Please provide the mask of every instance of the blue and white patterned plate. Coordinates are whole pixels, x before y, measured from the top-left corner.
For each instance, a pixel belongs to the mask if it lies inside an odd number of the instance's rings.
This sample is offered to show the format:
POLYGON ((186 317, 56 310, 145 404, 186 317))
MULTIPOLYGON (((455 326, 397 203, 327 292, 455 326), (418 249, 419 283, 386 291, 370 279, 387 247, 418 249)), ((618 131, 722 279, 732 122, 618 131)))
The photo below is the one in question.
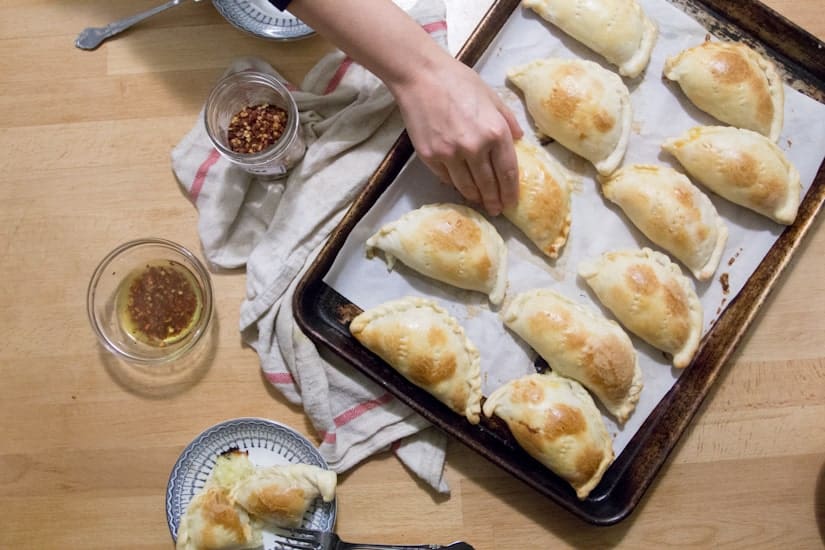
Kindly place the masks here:
MULTIPOLYGON (((235 448, 248 452, 250 460, 257 466, 267 466, 279 464, 301 463, 329 469, 325 461, 311 442, 291 428, 273 421, 257 418, 239 418, 220 423, 207 429, 193 440, 183 451, 173 467, 167 487, 166 498, 166 512, 168 525, 173 539, 177 539, 179 523, 190 501, 204 486, 214 466, 217 457, 228 450, 235 448)), ((324 504, 319 498, 310 507, 304 517, 302 527, 329 531, 333 529, 336 517, 336 500, 324 504)), ((265 549, 271 547, 272 537, 264 530, 265 549)))
POLYGON ((213 0, 213 4, 219 13, 232 25, 245 32, 261 38, 273 40, 292 40, 315 34, 311 28, 287 11, 280 11, 267 0, 213 0))

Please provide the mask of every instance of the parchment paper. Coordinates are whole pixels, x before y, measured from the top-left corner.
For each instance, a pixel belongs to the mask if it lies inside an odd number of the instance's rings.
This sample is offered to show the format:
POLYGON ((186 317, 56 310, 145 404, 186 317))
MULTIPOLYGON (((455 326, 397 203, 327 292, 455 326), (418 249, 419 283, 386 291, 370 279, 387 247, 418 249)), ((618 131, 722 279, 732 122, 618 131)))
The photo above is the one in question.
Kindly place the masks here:
MULTIPOLYGON (((483 294, 456 289, 426 278, 399 264, 389 273, 381 255, 367 261, 363 243, 381 226, 422 205, 435 202, 463 202, 457 191, 440 184, 415 156, 351 234, 324 281, 363 310, 408 295, 432 297, 458 319, 481 352, 484 395, 512 378, 534 372, 535 353, 505 328, 483 294)), ((579 262, 613 249, 647 247, 658 249, 631 225, 619 209, 601 197, 592 165, 553 143, 545 148, 579 177, 572 199, 572 224, 569 239, 559 259, 547 261, 518 230, 502 217, 491 220, 508 245, 509 297, 531 288, 550 287, 572 299, 601 310, 609 318, 613 318, 575 273, 579 262)), ((670 165, 681 170, 677 162, 659 149, 666 137, 677 136, 696 124, 721 124, 691 105, 676 86, 661 79, 664 58, 704 41, 707 31, 687 14, 663 0, 641 0, 642 7, 659 24, 659 37, 646 73, 635 80, 624 79, 630 90, 634 115, 633 130, 624 164, 639 162, 670 165)), ((616 69, 528 10, 517 8, 476 67, 486 82, 500 93, 515 111, 526 134, 534 131, 519 94, 504 82, 507 68, 541 57, 585 58, 612 70, 616 69)), ((704 327, 706 332, 743 285, 785 227, 707 192, 731 233, 719 268, 713 280, 698 284, 692 277, 704 309, 704 327), (728 290, 719 282, 722 273, 728 276, 728 290)), ((798 168, 807 193, 825 152, 825 106, 786 86, 784 130, 778 144, 798 168)), ((631 334, 644 376, 644 388, 637 408, 624 427, 619 427, 602 409, 608 429, 614 436, 614 449, 617 456, 680 374, 664 355, 631 334)), ((468 9, 453 5, 450 14, 466 15, 468 9)), ((469 29, 464 20, 461 29, 469 29)))

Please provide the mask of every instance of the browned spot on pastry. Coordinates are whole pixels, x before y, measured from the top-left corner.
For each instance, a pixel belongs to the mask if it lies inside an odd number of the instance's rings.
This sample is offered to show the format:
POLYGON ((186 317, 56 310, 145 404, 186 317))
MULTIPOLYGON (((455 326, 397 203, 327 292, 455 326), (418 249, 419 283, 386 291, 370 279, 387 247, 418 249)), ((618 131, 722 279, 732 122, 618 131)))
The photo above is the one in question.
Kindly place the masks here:
POLYGON ((543 98, 542 103, 542 107, 554 117, 561 120, 568 120, 573 118, 578 108, 582 98, 573 90, 569 90, 565 85, 563 81, 552 88, 552 93, 543 98))
POLYGON ((565 435, 573 436, 582 433, 586 430, 586 421, 581 411, 568 405, 562 403, 558 403, 548 409, 546 413, 543 429, 544 434, 547 439, 552 440, 565 435))
POLYGON ((217 530, 222 529, 233 534, 233 538, 239 541, 246 541, 247 537, 239 514, 228 497, 223 491, 214 488, 206 491, 203 495, 201 502, 205 523, 202 539, 203 545, 208 548, 219 547, 220 539, 217 530))
POLYGON ((584 349, 583 356, 583 362, 587 370, 587 377, 604 390, 605 397, 613 401, 620 401, 626 396, 633 379, 635 368, 635 354, 632 347, 628 345, 617 336, 613 334, 609 334, 600 341, 599 345, 584 349))
POLYGON ((758 161, 746 151, 726 151, 724 162, 722 162, 720 168, 726 179, 732 184, 741 188, 747 188, 751 187, 758 177, 759 167, 758 161))
POLYGON ((245 506, 251 514, 266 517, 275 518, 292 523, 298 521, 303 515, 305 503, 305 495, 303 490, 299 488, 291 488, 285 489, 273 486, 269 486, 251 494, 245 506))
POLYGON ((721 47, 717 46, 717 50, 711 59, 709 68, 719 82, 728 85, 736 85, 741 84, 749 87, 756 96, 755 113, 761 126, 768 128, 773 117, 773 104, 771 100, 767 78, 763 71, 749 60, 741 46, 731 46, 721 47))
POLYGON ((455 355, 448 352, 443 351, 439 354, 417 354, 410 358, 410 362, 407 367, 408 371, 408 377, 415 383, 426 387, 430 387, 452 377, 456 370, 457 362, 455 355))
POLYGON ((433 228, 429 235, 437 249, 454 251, 465 250, 477 245, 481 240, 481 231, 477 224, 460 213, 451 210, 443 212, 439 216, 440 219, 434 219, 433 228))
POLYGON ((730 183, 741 189, 747 189, 748 196, 755 205, 765 210, 770 210, 781 201, 784 187, 781 182, 774 179, 767 179, 760 176, 761 168, 759 160, 746 151, 730 151, 725 154, 724 161, 720 163, 722 173, 730 183))
POLYGON ((430 327, 427 333, 427 342, 431 350, 441 347, 445 345, 447 341, 447 335, 444 330, 438 327, 430 327))
MULTIPOLYGON (((458 253, 471 251, 482 243, 482 230, 474 221, 455 211, 448 211, 443 213, 435 220, 428 237, 434 250, 439 250, 443 253, 458 253)), ((473 256, 467 255, 465 268, 472 273, 465 274, 464 278, 483 280, 488 280, 493 267, 491 258, 486 253, 479 256, 473 256)), ((453 261, 441 263, 437 266, 440 272, 454 271, 453 261)))
POLYGON ((512 399, 514 402, 527 404, 532 403, 540 403, 544 397, 544 392, 541 386, 536 381, 528 379, 514 382, 512 389, 512 399))
POLYGON ((594 113, 592 118, 594 127, 600 132, 605 133, 611 130, 615 124, 615 120, 605 109, 601 109, 594 113))
POLYGON ((569 313, 563 310, 557 310, 553 311, 546 311, 538 312, 530 317, 527 321, 531 333, 540 334, 547 332, 558 332, 564 330, 570 325, 571 321, 569 313))
POLYGON ((562 191, 561 186, 544 167, 540 166, 533 170, 526 170, 520 179, 520 195, 524 198, 518 202, 518 206, 523 209, 523 215, 534 232, 536 237, 543 241, 550 241, 544 248, 544 252, 553 255, 556 251, 555 239, 561 236, 563 226, 566 222, 566 216, 567 210, 562 191))
POLYGON ((645 295, 651 295, 656 292, 661 285, 652 268, 644 264, 634 264, 628 267, 625 275, 629 288, 635 293, 645 295))
POLYGON ((676 185, 673 190, 675 199, 680 205, 684 207, 689 214, 691 218, 698 218, 698 211, 695 206, 692 193, 687 189, 676 185))
POLYGON ((604 457, 603 451, 597 448, 592 445, 588 445, 578 453, 575 463, 575 472, 571 481, 575 486, 579 486, 583 485, 593 478, 597 471, 604 457))

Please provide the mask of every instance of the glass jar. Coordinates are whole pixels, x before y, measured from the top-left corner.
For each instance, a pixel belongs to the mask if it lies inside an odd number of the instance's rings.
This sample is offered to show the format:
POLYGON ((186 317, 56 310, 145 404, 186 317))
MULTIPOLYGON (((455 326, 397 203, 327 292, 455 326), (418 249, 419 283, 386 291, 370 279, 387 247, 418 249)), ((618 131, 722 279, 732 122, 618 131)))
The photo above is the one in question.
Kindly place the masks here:
POLYGON ((252 70, 245 70, 226 76, 217 83, 207 99, 204 115, 204 120, 207 132, 213 144, 222 156, 246 171, 255 174, 275 178, 283 177, 303 156, 306 146, 302 135, 297 105, 289 90, 273 75, 252 70), (274 144, 260 152, 244 154, 233 151, 229 144, 228 131, 232 117, 245 108, 261 105, 266 104, 282 108, 287 114, 286 125, 281 135, 274 144))

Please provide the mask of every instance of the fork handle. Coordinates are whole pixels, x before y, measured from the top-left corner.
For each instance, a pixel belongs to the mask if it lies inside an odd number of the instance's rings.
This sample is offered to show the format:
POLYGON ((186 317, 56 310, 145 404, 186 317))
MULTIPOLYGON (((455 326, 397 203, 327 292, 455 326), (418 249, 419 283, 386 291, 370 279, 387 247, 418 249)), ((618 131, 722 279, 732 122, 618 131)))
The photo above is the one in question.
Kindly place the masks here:
POLYGON ((176 6, 185 0, 171 0, 163 4, 145 11, 114 22, 109 24, 104 27, 92 27, 84 29, 79 35, 75 42, 76 47, 89 50, 97 48, 102 42, 110 37, 115 35, 148 18, 168 9, 176 6))
POLYGON ((336 550, 474 550, 472 546, 464 542, 457 542, 447 545, 427 544, 429 545, 399 545, 377 544, 341 543, 336 547, 336 550))

